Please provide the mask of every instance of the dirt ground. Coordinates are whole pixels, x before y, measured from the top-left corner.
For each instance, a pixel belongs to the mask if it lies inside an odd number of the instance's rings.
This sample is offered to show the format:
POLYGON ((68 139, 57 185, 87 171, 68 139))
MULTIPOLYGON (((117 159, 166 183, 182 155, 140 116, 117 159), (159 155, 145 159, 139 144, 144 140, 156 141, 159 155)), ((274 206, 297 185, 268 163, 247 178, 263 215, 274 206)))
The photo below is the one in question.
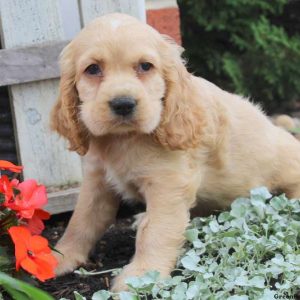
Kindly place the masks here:
MULTIPOLYGON (((96 247, 92 253, 89 263, 83 267, 89 271, 100 271, 123 267, 126 263, 127 264, 134 253, 135 245, 135 231, 130 227, 134 220, 132 216, 142 210, 142 207, 130 207, 126 206, 121 208, 116 225, 111 226, 100 241, 97 243, 96 247)), ((84 277, 73 273, 39 284, 40 288, 46 291, 56 299, 65 298, 74 300, 74 296, 73 292, 77 291, 88 299, 97 291, 101 289, 109 289, 111 282, 111 273, 101 275, 84 277)), ((47 224, 43 235, 48 238, 51 245, 55 245, 63 233, 71 215, 69 212, 58 216, 54 216, 51 221, 47 224)))

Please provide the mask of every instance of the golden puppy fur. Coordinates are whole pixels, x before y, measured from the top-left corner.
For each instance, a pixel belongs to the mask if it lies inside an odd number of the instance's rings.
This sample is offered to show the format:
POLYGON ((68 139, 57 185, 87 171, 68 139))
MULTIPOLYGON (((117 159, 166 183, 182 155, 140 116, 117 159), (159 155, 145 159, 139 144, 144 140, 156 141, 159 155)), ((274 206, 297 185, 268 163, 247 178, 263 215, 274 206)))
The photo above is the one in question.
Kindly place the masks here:
POLYGON ((68 272, 85 262, 91 249, 110 224, 114 222, 120 199, 125 198, 136 199, 145 202, 147 209, 138 227, 135 254, 131 262, 115 280, 113 290, 124 289, 124 279, 129 276, 140 275, 149 270, 159 270, 162 276, 167 276, 173 268, 181 246, 184 241, 183 233, 189 221, 190 208, 197 206, 200 212, 208 207, 227 208, 235 197, 247 195, 252 188, 264 185, 272 191, 284 191, 290 197, 300 197, 300 144, 295 138, 281 128, 274 126, 258 107, 241 97, 224 91, 208 81, 188 73, 181 58, 181 48, 149 26, 131 17, 120 14, 112 14, 97 19, 88 25, 63 51, 61 57, 61 77, 59 98, 52 112, 52 128, 69 140, 70 148, 84 156, 84 177, 77 206, 64 235, 56 247, 65 256, 59 256, 60 263, 57 269, 57 274, 68 272), (115 97, 127 96, 136 99, 136 109, 131 118, 123 118, 113 113, 108 103, 115 97), (88 67, 94 63, 101 71, 88 72, 88 67), (147 62, 153 65, 149 70, 143 70, 141 64, 147 62))

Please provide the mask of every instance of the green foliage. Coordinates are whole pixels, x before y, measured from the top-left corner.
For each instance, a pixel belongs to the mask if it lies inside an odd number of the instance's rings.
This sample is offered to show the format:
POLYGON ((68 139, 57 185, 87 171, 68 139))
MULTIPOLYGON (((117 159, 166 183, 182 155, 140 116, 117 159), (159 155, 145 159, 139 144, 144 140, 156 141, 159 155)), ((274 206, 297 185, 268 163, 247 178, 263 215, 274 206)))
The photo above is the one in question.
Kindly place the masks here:
POLYGON ((17 221, 15 212, 2 206, 1 205, 4 201, 4 197, 1 193, 0 196, 0 269, 1 271, 11 275, 14 269, 14 254, 12 249, 14 248, 11 240, 7 233, 7 229, 11 227, 12 226, 17 225, 17 221))
MULTIPOLYGON (((288 200, 284 195, 273 197, 265 187, 252 190, 249 198, 239 198, 232 203, 230 211, 223 212, 217 216, 212 216, 205 218, 194 218, 185 233, 187 242, 184 253, 178 262, 177 268, 172 277, 163 280, 159 279, 159 273, 155 271, 149 272, 141 277, 133 277, 126 280, 130 292, 122 292, 119 296, 121 300, 153 299, 179 300, 206 299, 213 300, 222 299, 237 300, 257 299, 264 300, 274 299, 275 294, 293 296, 300 291, 300 200, 288 200)), ((99 291, 93 295, 93 300, 107 300, 116 295, 106 291, 99 291)))
POLYGON ((300 10, 300 1, 282 0, 226 0, 222 1, 212 0, 178 0, 180 9, 183 45, 186 49, 186 55, 192 70, 197 74, 217 84, 224 89, 251 97, 255 101, 262 103, 266 110, 271 111, 286 109, 295 101, 300 99, 300 32, 297 26, 300 22, 300 15, 295 12, 300 10))
MULTIPOLYGON (((51 296, 44 292, 26 283, 19 280, 13 278, 1 272, 0 273, 0 287, 2 287, 9 293, 12 298, 12 299, 19 300, 55 300, 51 296)), ((0 300, 1 298, 1 291, 0 293, 0 300)))

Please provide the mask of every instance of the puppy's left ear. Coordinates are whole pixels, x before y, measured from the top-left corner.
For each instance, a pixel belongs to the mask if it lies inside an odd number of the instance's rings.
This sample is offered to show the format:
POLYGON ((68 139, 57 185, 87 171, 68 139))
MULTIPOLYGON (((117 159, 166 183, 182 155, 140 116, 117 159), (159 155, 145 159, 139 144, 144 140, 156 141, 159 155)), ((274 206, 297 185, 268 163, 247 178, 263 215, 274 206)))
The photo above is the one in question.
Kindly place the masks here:
POLYGON ((191 74, 187 70, 181 55, 183 49, 169 38, 165 37, 161 49, 163 65, 163 71, 167 89, 164 101, 164 107, 161 122, 155 132, 156 139, 164 146, 172 150, 185 150, 189 148, 194 148, 198 146, 201 140, 202 131, 205 124, 205 116, 203 108, 201 104, 201 100, 197 92, 195 80, 191 74))

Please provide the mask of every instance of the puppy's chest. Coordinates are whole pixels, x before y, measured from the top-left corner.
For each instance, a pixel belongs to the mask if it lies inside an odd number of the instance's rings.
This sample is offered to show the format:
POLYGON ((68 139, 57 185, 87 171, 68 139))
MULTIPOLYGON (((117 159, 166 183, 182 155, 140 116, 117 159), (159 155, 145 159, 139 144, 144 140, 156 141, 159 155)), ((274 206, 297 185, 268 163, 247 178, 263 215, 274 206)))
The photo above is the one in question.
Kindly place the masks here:
POLYGON ((114 166, 110 164, 106 164, 105 167, 105 172, 107 184, 111 186, 115 192, 116 193, 120 195, 123 199, 130 200, 142 200, 143 198, 141 194, 139 193, 136 182, 135 182, 134 178, 132 178, 130 170, 124 170, 125 168, 122 170, 115 168, 114 167, 114 166))
POLYGON ((100 148, 99 151, 104 168, 106 181, 108 185, 112 187, 112 189, 124 199, 144 200, 144 198, 139 191, 144 177, 149 175, 149 166, 153 166, 157 164, 157 149, 152 144, 154 143, 148 138, 136 138, 134 137, 130 138, 120 137, 119 139, 115 139, 107 142, 106 147, 100 148))

